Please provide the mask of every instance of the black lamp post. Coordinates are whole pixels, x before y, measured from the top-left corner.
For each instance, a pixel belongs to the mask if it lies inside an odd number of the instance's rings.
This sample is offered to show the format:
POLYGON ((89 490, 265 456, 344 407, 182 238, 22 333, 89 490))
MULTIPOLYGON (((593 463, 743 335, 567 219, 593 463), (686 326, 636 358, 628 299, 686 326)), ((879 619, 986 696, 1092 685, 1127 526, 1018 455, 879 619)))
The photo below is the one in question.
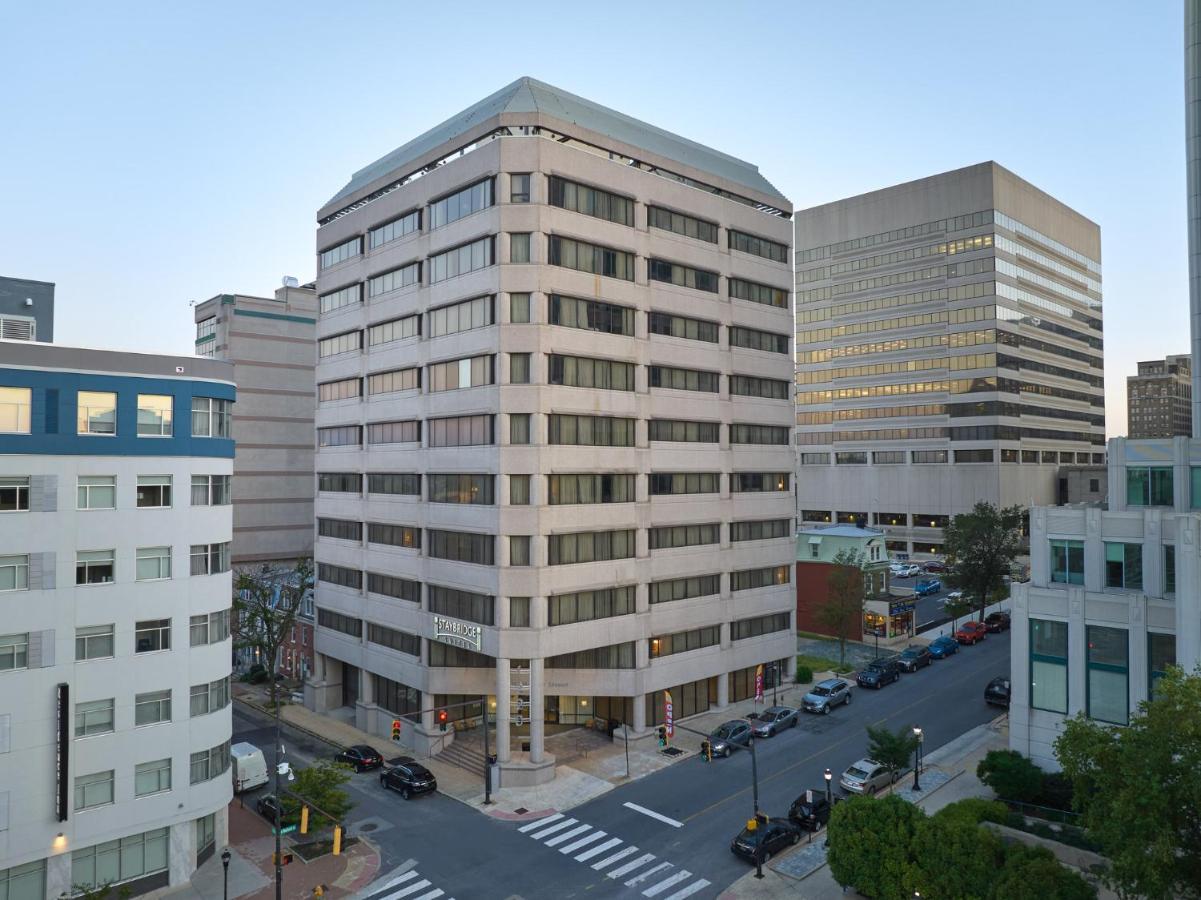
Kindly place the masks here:
POLYGON ((224 871, 223 888, 223 896, 224 900, 228 900, 228 871, 231 858, 231 854, 228 848, 222 850, 221 859, 224 871))
POLYGON ((826 787, 826 796, 828 804, 832 806, 832 780, 833 776, 832 771, 827 767, 824 772, 824 776, 826 787))
POLYGON ((914 780, 913 787, 914 792, 920 792, 919 776, 921 765, 921 755, 923 736, 922 728, 914 725, 913 732, 917 741, 915 752, 914 780))

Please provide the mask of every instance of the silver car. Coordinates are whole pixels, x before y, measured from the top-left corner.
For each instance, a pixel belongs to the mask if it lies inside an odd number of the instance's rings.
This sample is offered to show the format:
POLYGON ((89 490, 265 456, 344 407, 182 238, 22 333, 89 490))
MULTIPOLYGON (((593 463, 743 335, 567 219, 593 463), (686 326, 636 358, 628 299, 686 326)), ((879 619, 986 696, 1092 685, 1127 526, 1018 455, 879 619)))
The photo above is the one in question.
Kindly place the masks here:
POLYGON ((867 759, 861 759, 848 768, 840 777, 839 784, 847 792, 858 794, 874 794, 879 790, 893 783, 893 775, 888 768, 873 760, 867 759))
POLYGON ((779 732, 797 725, 798 711, 789 707, 778 706, 766 709, 758 717, 752 725, 752 731, 756 737, 772 737, 779 732))
POLYGON ((843 679, 835 678, 824 680, 816 684, 802 699, 802 707, 805 711, 815 713, 828 714, 834 706, 851 703, 851 684, 843 679))

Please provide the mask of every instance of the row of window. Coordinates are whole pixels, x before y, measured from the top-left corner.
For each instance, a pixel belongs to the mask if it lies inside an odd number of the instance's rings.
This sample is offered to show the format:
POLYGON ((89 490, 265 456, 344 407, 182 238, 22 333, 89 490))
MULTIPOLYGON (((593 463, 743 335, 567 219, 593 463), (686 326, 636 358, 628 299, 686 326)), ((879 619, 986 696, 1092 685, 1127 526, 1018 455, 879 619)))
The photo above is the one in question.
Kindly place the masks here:
MULTIPOLYGON (((111 510, 117 508, 117 476, 78 476, 76 497, 78 510, 111 510)), ((191 480, 191 506, 229 505, 231 501, 230 489, 231 475, 192 475, 191 480)), ((136 476, 135 508, 171 508, 173 504, 172 494, 173 480, 171 475, 136 476)), ((30 511, 31 476, 0 476, 0 512, 30 511)))
MULTIPOLYGON (((116 714, 115 697, 78 703, 75 707, 74 737, 78 739, 115 732, 116 726, 116 714)), ((189 696, 189 715, 193 718, 216 712, 229 706, 231 701, 230 675, 211 682, 191 686, 189 696)), ((170 721, 171 690, 139 694, 135 704, 135 727, 170 721), (142 719, 156 716, 166 716, 146 721, 142 719)))
MULTIPOLYGON (((78 391, 76 398, 76 426, 78 435, 117 435, 117 392, 78 391)), ((173 411, 174 397, 166 395, 137 394, 136 433, 138 437, 171 437, 173 433, 173 411)), ((230 437, 232 401, 205 397, 193 397, 191 411, 191 435, 195 437, 230 437)), ((33 389, 28 387, 0 386, 0 434, 30 434, 32 425, 33 389)))
MULTIPOLYGON (((636 420, 632 418, 562 414, 549 414, 547 422, 547 444, 559 445, 635 447, 636 420)), ((318 447, 363 447, 366 434, 366 446, 406 443, 420 444, 422 440, 422 420, 397 421, 317 428, 318 447)), ((496 445, 495 415, 481 414, 426 420, 428 448, 496 445)), ((648 441, 719 443, 720 423, 714 422, 648 419, 648 441)), ((791 436, 791 427, 731 422, 727 427, 729 443, 733 445, 789 445, 791 436)), ((510 431, 508 444, 526 445, 532 442, 533 413, 508 414, 510 431)))
MULTIPOLYGON (((870 460, 873 465, 886 465, 905 464, 907 460, 915 464, 946 464, 953 460, 957 463, 994 462, 999 457, 1001 463, 1103 465, 1105 454, 1074 451, 1024 450, 1003 447, 999 452, 986 448, 967 450, 955 450, 952 458, 952 451, 943 449, 906 451, 902 450, 874 451, 870 452, 870 460)), ((839 465, 865 465, 869 462, 869 451, 840 451, 835 453, 825 452, 804 452, 800 454, 800 464, 804 466, 827 466, 833 463, 839 465)))
MULTIPOLYGON (((1106 541, 1104 545, 1103 575, 1105 587, 1129 590, 1142 590, 1144 567, 1143 544, 1134 542, 1106 541)), ((1085 576, 1084 542, 1070 539, 1051 539, 1049 543, 1051 583, 1084 584, 1085 576)), ((1175 593, 1175 545, 1163 545, 1162 569, 1164 593, 1175 593)))
MULTIPOLYGON (((81 811, 113 804, 115 800, 115 769, 75 777, 74 786, 74 810, 81 811)), ((190 784, 194 785, 217 778, 228 771, 230 766, 230 741, 212 748, 195 752, 190 755, 190 784)), ((134 765, 135 798, 172 790, 171 760, 168 758, 134 765)), ((121 842, 122 857, 133 848, 126 848, 124 838, 121 842)), ((164 860, 167 828, 162 831, 164 860)), ((92 848, 100 853, 106 845, 92 848)), ((101 866, 99 859, 94 865, 101 866)))
MULTIPOLYGON (((117 553, 115 549, 76 552, 76 585, 110 584, 115 582, 117 553)), ((172 548, 168 546, 137 548, 135 556, 135 581, 147 581, 172 578, 172 548)), ((190 574, 194 576, 216 574, 230 571, 230 542, 190 546, 190 574)), ((33 560, 30 554, 0 555, 0 591, 30 590, 30 571, 33 560)))

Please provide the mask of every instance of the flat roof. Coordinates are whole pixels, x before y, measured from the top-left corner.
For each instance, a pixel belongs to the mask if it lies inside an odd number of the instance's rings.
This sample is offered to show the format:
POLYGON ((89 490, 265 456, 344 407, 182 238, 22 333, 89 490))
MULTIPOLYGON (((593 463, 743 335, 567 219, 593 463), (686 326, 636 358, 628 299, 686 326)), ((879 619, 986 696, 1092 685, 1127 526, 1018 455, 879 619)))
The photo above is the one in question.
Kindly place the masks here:
POLYGON ((0 340, 0 368, 100 373, 118 375, 137 375, 226 382, 235 385, 233 363, 204 357, 171 355, 72 347, 55 344, 13 340, 0 340))
POLYGON ((690 140, 530 77, 524 76, 356 172, 345 186, 327 202, 327 206, 347 198, 388 174, 413 164, 427 154, 478 128, 481 124, 504 114, 540 114, 570 125, 575 124, 596 133, 754 190, 790 209, 790 203, 759 171, 757 166, 690 140))

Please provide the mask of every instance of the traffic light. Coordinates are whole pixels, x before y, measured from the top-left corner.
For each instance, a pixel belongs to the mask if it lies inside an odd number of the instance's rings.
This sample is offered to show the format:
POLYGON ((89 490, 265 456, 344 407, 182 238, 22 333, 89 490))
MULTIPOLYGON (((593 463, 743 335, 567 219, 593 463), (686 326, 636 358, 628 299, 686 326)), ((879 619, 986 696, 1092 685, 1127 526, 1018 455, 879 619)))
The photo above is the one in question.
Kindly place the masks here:
POLYGON ((701 741, 701 754, 706 762, 712 762, 712 744, 707 738, 701 741))
POLYGON ((300 815, 299 832, 301 834, 308 834, 309 814, 309 806, 302 806, 300 815))
POLYGON ((759 825, 765 825, 768 823, 769 819, 767 815, 761 812, 757 812, 755 815, 755 819, 756 819, 759 825))
POLYGON ((444 709, 439 709, 437 712, 436 718, 441 731, 445 732, 447 730, 448 718, 448 712, 444 709))
POLYGON ((342 825, 336 825, 334 829, 333 838, 332 854, 336 856, 341 854, 342 840, 342 825))
POLYGON ((667 745, 667 730, 665 725, 661 725, 657 727, 658 744, 661 748, 665 748, 667 745))
POLYGON ((397 719, 392 720, 391 733, 391 739, 396 742, 399 742, 401 737, 401 722, 397 719))

